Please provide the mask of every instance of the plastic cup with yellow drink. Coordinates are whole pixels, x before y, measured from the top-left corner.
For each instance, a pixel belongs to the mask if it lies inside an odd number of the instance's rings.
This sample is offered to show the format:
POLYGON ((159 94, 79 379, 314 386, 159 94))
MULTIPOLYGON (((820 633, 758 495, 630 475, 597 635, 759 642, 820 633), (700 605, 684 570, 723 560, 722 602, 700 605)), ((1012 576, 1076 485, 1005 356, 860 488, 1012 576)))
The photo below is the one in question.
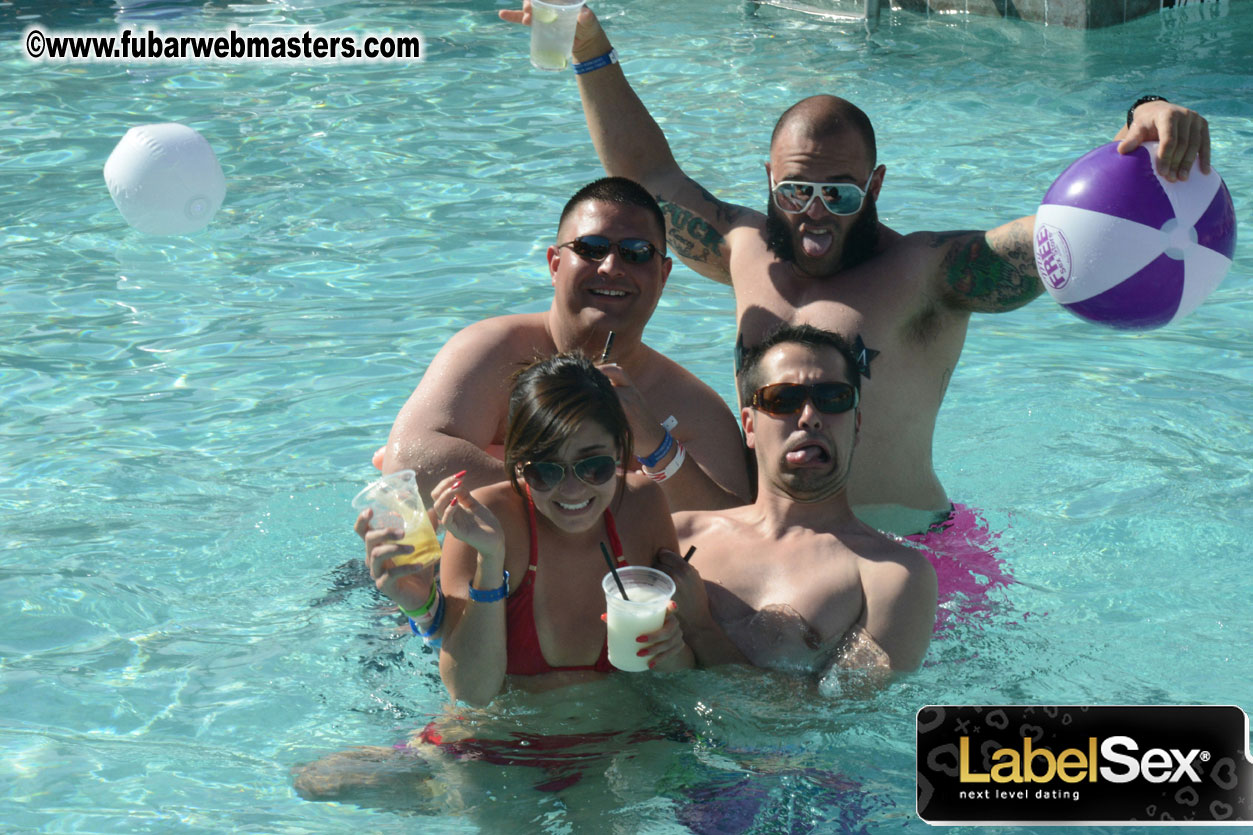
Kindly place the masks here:
POLYGON ((531 62, 536 68, 546 70, 562 70, 570 63, 575 30, 579 13, 585 0, 532 0, 531 41, 531 62))
POLYGON ((393 557, 395 565, 428 564, 437 561, 441 555, 440 546, 417 486, 415 471, 406 468, 384 476, 358 493, 352 501, 353 507, 359 512, 369 508, 374 512, 369 524, 372 529, 387 528, 403 528, 404 536, 398 543, 413 546, 413 553, 393 557))

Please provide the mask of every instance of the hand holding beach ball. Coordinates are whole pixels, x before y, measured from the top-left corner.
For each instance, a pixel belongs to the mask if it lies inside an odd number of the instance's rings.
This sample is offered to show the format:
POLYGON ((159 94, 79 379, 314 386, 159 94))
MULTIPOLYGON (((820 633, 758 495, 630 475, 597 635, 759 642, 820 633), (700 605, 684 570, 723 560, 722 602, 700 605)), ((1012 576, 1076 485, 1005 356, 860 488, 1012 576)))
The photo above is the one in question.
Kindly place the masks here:
POLYGON ((127 222, 139 231, 154 235, 176 235, 194 233, 208 225, 223 202, 225 195, 225 180, 216 156, 206 139, 192 128, 177 123, 165 123, 132 127, 114 149, 104 167, 104 177, 114 202, 127 222))
POLYGON ((1087 153, 1065 170, 1049 189, 1036 215, 1034 244, 1036 264, 1044 287, 1065 309, 1086 320, 1120 329, 1148 330, 1174 322, 1196 309, 1224 278, 1231 265, 1236 243, 1235 213, 1230 194, 1216 171, 1203 175, 1195 162, 1186 181, 1168 182, 1154 170, 1157 142, 1147 142, 1126 155, 1118 153, 1114 142, 1087 153))

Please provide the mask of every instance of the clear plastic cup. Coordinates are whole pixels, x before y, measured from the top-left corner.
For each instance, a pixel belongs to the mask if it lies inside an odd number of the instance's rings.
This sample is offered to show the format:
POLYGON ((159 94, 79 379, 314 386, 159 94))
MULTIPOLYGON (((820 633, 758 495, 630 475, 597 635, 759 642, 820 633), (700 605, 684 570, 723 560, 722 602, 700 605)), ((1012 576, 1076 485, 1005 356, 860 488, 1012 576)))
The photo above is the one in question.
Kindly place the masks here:
POLYGON ((408 469, 392 473, 369 485, 354 497, 351 505, 359 512, 370 507, 374 512, 369 526, 373 529, 395 527, 402 527, 406 533, 399 543, 413 546, 413 552, 392 558, 395 565, 426 564, 436 562, 441 556, 440 547, 417 486, 415 471, 408 469))
POLYGON ((656 632, 663 624, 667 607, 675 591, 675 584, 667 574, 653 568, 638 566, 617 568, 617 574, 626 590, 628 599, 623 599, 612 573, 607 573, 602 580, 606 601, 609 660, 618 669, 631 672, 647 670, 650 659, 637 654, 642 645, 637 642, 638 636, 656 632))
POLYGON ((530 59, 534 67, 544 70, 562 70, 570 63, 574 36, 578 16, 585 0, 532 0, 531 45, 530 59))

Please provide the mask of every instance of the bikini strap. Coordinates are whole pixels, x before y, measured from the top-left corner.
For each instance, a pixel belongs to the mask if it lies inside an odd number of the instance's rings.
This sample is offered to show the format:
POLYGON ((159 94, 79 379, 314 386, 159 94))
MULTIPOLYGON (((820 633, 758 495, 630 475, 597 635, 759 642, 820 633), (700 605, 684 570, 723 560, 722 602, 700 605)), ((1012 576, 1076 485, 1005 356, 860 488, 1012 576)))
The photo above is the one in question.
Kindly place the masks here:
POLYGON ((624 551, 616 529, 614 518, 610 510, 607 507, 604 513, 604 519, 607 535, 613 555, 617 558, 619 565, 624 565, 625 563, 623 555, 624 551))
POLYGON ((528 522, 530 545, 528 571, 528 575, 536 571, 538 547, 538 534, 536 512, 529 484, 525 485, 528 513, 528 522))

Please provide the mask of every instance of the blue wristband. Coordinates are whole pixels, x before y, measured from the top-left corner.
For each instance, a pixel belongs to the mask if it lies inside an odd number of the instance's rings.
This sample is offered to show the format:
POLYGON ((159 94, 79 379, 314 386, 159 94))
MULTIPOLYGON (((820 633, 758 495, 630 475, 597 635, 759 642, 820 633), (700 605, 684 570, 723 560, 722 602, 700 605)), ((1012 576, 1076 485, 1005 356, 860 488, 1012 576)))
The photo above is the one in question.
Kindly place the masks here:
POLYGON ((643 466, 653 468, 669 453, 675 441, 667 428, 663 440, 657 449, 651 454, 645 457, 637 457, 637 459, 643 466))
POLYGON ((470 600, 482 603, 490 603, 499 601, 505 599, 508 594, 509 574, 506 569, 503 573, 503 581, 500 587, 490 590, 484 591, 476 589, 471 583, 468 590, 470 600))
POLYGON ((576 74, 584 74, 604 67, 614 63, 618 63, 618 56, 616 49, 612 48, 609 52, 596 58, 580 63, 573 63, 573 69, 576 74))

